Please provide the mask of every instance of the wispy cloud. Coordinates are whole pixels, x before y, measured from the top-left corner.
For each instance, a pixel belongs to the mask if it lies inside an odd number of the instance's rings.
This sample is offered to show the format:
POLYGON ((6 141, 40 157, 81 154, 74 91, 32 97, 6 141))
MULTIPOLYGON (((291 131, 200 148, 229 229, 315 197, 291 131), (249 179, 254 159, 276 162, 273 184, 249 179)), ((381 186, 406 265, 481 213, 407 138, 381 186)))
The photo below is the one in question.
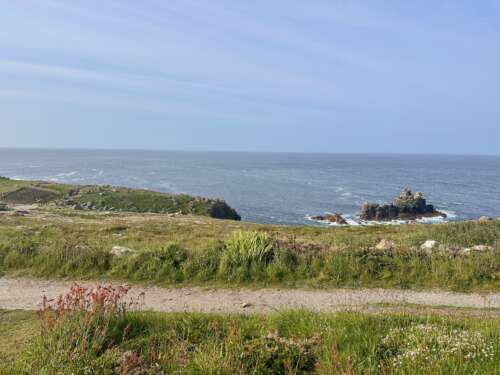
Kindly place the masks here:
MULTIPOLYGON (((0 3, 0 95, 12 105, 9 114, 15 119, 15 108, 29 108, 28 102, 49 117, 60 124, 71 123, 71 117, 86 117, 91 107, 93 114, 105 114, 111 108, 118 123, 136 121, 138 130, 130 138, 146 138, 150 135, 140 133, 141 120, 153 113, 167 122, 175 115, 178 126, 196 129, 202 125, 210 127, 224 139, 218 124, 231 122, 250 133, 268 123, 270 137, 279 140, 283 131, 292 122, 298 139, 309 139, 314 150, 314 137, 337 139, 339 133, 360 134, 370 127, 388 135, 403 127, 422 130, 438 137, 454 136, 452 123, 464 130, 472 117, 477 118, 477 126, 490 129, 498 110, 490 104, 500 101, 498 67, 500 60, 498 16, 498 1, 473 4, 469 2, 419 3, 320 0, 312 2, 288 0, 240 2, 229 0, 208 1, 196 0, 145 1, 113 0, 98 3, 85 1, 39 0, 0 3), (59 111, 59 103, 68 103, 67 110, 59 111)), ((389 142, 382 137, 365 142, 379 142, 382 148, 389 142)), ((35 125, 23 124, 25 130, 35 125)))

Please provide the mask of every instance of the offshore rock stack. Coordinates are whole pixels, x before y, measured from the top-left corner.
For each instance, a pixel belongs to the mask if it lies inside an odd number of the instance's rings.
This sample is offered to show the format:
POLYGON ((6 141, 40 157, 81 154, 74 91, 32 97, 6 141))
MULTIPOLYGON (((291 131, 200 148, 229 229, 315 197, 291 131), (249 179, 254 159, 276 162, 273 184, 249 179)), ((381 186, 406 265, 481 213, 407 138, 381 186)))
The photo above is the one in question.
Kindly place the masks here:
POLYGON ((426 200, 421 192, 413 194, 410 188, 406 187, 394 201, 393 203, 385 205, 381 205, 373 203, 365 203, 362 207, 360 215, 361 220, 372 221, 409 220, 414 220, 425 217, 433 217, 437 216, 446 217, 444 213, 437 211, 432 204, 427 204, 426 200))

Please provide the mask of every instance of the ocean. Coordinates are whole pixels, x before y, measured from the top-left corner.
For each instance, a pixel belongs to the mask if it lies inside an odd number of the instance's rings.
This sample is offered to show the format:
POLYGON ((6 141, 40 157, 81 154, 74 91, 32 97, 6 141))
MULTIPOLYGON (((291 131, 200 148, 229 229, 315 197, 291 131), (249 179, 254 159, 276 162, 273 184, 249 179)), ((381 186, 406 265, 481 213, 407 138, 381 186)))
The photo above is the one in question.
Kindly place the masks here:
POLYGON ((406 186, 423 193, 429 202, 448 214, 448 220, 461 220, 476 219, 482 215, 500 217, 500 156, 402 155, 274 153, 217 152, 149 151, 0 149, 0 175, 18 179, 33 179, 80 184, 107 184, 148 189, 172 193, 183 193, 224 199, 241 214, 244 220, 262 223, 297 224, 319 225, 309 216, 327 213, 340 213, 354 222, 363 202, 389 203, 406 186))

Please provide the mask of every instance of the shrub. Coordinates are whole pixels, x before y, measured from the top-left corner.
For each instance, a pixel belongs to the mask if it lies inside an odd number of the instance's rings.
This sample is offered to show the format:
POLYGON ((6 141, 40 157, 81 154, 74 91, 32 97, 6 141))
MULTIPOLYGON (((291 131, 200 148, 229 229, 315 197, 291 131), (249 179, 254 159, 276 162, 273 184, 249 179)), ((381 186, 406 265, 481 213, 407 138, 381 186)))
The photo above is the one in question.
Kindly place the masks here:
POLYGON ((244 347, 242 356, 243 362, 249 371, 260 374, 290 374, 315 372, 316 356, 313 350, 313 346, 319 342, 318 338, 298 340, 300 339, 289 339, 281 337, 276 333, 271 333, 264 337, 252 340, 246 343, 244 347))
POLYGON ((22 363, 29 363, 29 369, 17 369, 15 373, 27 372, 31 373, 48 374, 62 373, 85 374, 94 374, 98 366, 96 361, 100 355, 113 345, 112 331, 114 322, 125 314, 127 307, 123 300, 128 290, 123 287, 100 286, 95 289, 86 289, 75 283, 71 288, 69 293, 60 296, 53 302, 48 301, 45 296, 39 313, 41 324, 41 334, 38 341, 33 345, 22 363))

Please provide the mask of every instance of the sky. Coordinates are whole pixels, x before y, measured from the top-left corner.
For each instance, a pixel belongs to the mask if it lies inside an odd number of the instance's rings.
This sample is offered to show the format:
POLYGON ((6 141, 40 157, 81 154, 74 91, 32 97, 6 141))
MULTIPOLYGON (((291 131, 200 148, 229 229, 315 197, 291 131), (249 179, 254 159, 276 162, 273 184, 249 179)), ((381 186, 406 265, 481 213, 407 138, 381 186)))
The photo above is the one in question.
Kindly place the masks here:
POLYGON ((242 1, 144 0, 138 1, 0 0, 0 147, 35 147, 260 151, 500 154, 500 0, 462 1, 376 1, 264 0, 242 1))

